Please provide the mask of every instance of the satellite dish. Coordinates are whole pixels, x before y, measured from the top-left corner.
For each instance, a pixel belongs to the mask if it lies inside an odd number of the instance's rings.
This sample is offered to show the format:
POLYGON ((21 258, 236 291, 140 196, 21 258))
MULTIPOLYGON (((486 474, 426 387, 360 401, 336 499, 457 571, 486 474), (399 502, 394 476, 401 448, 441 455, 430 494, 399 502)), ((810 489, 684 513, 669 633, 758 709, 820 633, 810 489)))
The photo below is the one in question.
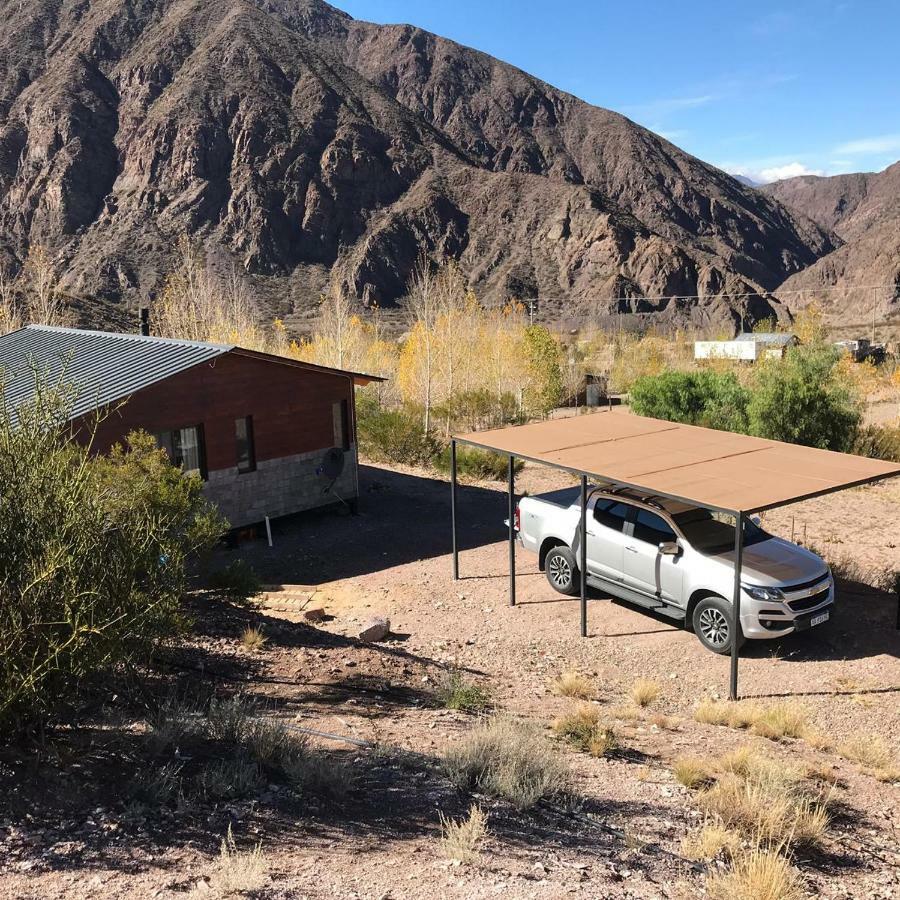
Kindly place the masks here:
POLYGON ((335 447, 330 449, 326 452, 316 473, 333 482, 340 476, 344 468, 345 460, 344 452, 339 448, 335 447))

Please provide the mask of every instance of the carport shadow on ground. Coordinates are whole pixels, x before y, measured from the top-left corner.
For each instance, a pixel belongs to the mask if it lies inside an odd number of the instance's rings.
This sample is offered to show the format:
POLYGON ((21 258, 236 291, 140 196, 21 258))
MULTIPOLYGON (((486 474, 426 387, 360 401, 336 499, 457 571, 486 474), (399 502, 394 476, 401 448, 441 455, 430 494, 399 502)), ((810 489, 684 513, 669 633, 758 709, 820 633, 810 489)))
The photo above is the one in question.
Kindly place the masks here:
MULTIPOLYGON (((300 584, 318 584, 362 575, 451 553, 450 492, 448 481, 361 465, 359 469, 360 497, 358 516, 340 515, 340 508, 331 507, 287 517, 273 523, 273 548, 269 548, 264 539, 242 544, 234 551, 249 562, 264 581, 300 584)), ((507 496, 504 490, 460 483, 458 490, 459 529, 458 540, 460 550, 471 550, 501 540, 506 533, 507 496)))
MULTIPOLYGON (((340 516, 331 508, 298 515, 274 523, 274 546, 270 549, 263 540, 241 545, 238 551, 267 582, 317 584, 364 575, 416 561, 450 554, 450 486, 445 480, 362 465, 360 469, 360 515, 340 516)), ((896 631, 897 598, 887 592, 854 582, 838 582, 834 623, 774 641, 748 641, 741 653, 746 659, 775 655, 789 661, 848 660, 884 655, 900 657, 900 632, 896 631)), ((460 483, 458 491, 458 545, 461 552, 503 541, 506 536, 507 495, 503 485, 495 488, 460 483)), ((603 604, 595 601, 611 598, 592 590, 589 617, 591 632, 598 637, 625 637, 669 630, 676 634, 682 626, 669 618, 613 598, 612 604, 637 611, 649 627, 637 626, 633 632, 610 634, 600 633, 603 604)), ((475 572, 462 570, 462 581, 483 581, 508 578, 507 571, 475 572)), ((547 585, 545 598, 521 600, 520 604, 571 602, 575 610, 578 601, 560 597, 547 585)), ((533 565, 521 561, 516 570, 518 580, 543 578, 533 565)))

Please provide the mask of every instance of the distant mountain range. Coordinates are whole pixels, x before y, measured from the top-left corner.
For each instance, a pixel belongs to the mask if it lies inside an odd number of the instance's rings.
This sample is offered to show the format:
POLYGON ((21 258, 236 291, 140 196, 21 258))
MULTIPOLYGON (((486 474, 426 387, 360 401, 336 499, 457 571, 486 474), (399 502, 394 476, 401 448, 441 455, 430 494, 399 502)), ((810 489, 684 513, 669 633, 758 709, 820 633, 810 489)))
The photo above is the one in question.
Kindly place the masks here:
POLYGON ((782 287, 783 297, 794 305, 802 305, 804 297, 787 292, 834 288, 840 289, 830 294, 832 311, 843 316, 871 317, 875 301, 879 318, 900 313, 900 161, 878 173, 862 173, 825 177, 803 176, 765 185, 762 190, 780 202, 815 221, 824 229, 834 232, 844 244, 787 280, 782 287), (879 286, 877 300, 871 286, 879 286))
POLYGON ((418 28, 362 23, 318 0, 0 0, 0 227, 0 255, 15 268, 35 243, 50 248, 69 291, 87 298, 85 317, 99 319, 124 302, 135 304, 160 285, 182 232, 203 241, 214 265, 236 264, 279 315, 303 314, 333 278, 362 300, 389 306, 401 298, 418 253, 457 259, 479 296, 487 300, 539 296, 570 311, 643 312, 682 324, 738 323, 738 308, 752 320, 783 312, 776 300, 653 300, 659 295, 713 295, 773 290, 798 278, 827 283, 826 269, 847 250, 830 230, 839 226, 785 187, 755 190, 614 112, 589 105, 507 64, 418 28))

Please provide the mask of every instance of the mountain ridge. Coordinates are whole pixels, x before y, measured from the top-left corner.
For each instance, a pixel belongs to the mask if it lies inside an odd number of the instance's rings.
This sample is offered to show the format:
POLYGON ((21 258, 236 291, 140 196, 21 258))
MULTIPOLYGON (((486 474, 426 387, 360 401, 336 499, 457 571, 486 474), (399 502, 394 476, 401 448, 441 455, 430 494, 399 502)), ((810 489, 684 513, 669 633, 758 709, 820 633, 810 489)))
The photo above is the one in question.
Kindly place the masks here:
POLYGON ((831 176, 802 176, 773 183, 762 188, 765 192, 839 236, 843 244, 821 258, 808 268, 789 277, 779 289, 784 293, 797 292, 796 297, 812 296, 826 288, 833 300, 825 306, 835 316, 855 316, 868 322, 875 302, 876 312, 885 317, 900 314, 900 161, 879 172, 859 173, 831 176))
MULTIPOLYGON (((20 265, 30 245, 44 244, 53 252, 68 290, 104 301, 137 303, 158 287, 182 232, 197 237, 216 266, 237 265, 284 315, 307 310, 332 278, 365 302, 389 305, 400 297, 419 252, 458 260, 477 292, 488 301, 530 295, 565 297, 573 309, 593 306, 602 312, 644 312, 695 323, 736 321, 737 310, 720 298, 708 304, 653 303, 644 297, 770 291, 840 243, 826 230, 617 114, 585 103, 499 60, 411 26, 381 26, 356 20, 318 0, 136 0, 105 0, 88 6, 76 0, 40 0, 27 6, 5 0, 0 5, 8 24, 0 45, 0 254, 11 267, 20 265)), ((752 319, 785 312, 761 296, 749 312, 752 319)))

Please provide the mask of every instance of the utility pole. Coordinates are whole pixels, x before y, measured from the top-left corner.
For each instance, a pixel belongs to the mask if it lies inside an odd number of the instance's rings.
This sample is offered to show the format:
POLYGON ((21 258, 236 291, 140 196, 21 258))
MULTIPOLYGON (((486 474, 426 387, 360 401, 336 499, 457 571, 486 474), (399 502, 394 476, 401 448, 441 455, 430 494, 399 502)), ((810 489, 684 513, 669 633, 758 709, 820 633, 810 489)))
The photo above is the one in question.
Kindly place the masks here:
POLYGON ((871 340, 874 345, 876 339, 876 324, 877 310, 878 292, 878 288, 876 285, 873 289, 873 306, 872 329, 872 336, 871 340))

